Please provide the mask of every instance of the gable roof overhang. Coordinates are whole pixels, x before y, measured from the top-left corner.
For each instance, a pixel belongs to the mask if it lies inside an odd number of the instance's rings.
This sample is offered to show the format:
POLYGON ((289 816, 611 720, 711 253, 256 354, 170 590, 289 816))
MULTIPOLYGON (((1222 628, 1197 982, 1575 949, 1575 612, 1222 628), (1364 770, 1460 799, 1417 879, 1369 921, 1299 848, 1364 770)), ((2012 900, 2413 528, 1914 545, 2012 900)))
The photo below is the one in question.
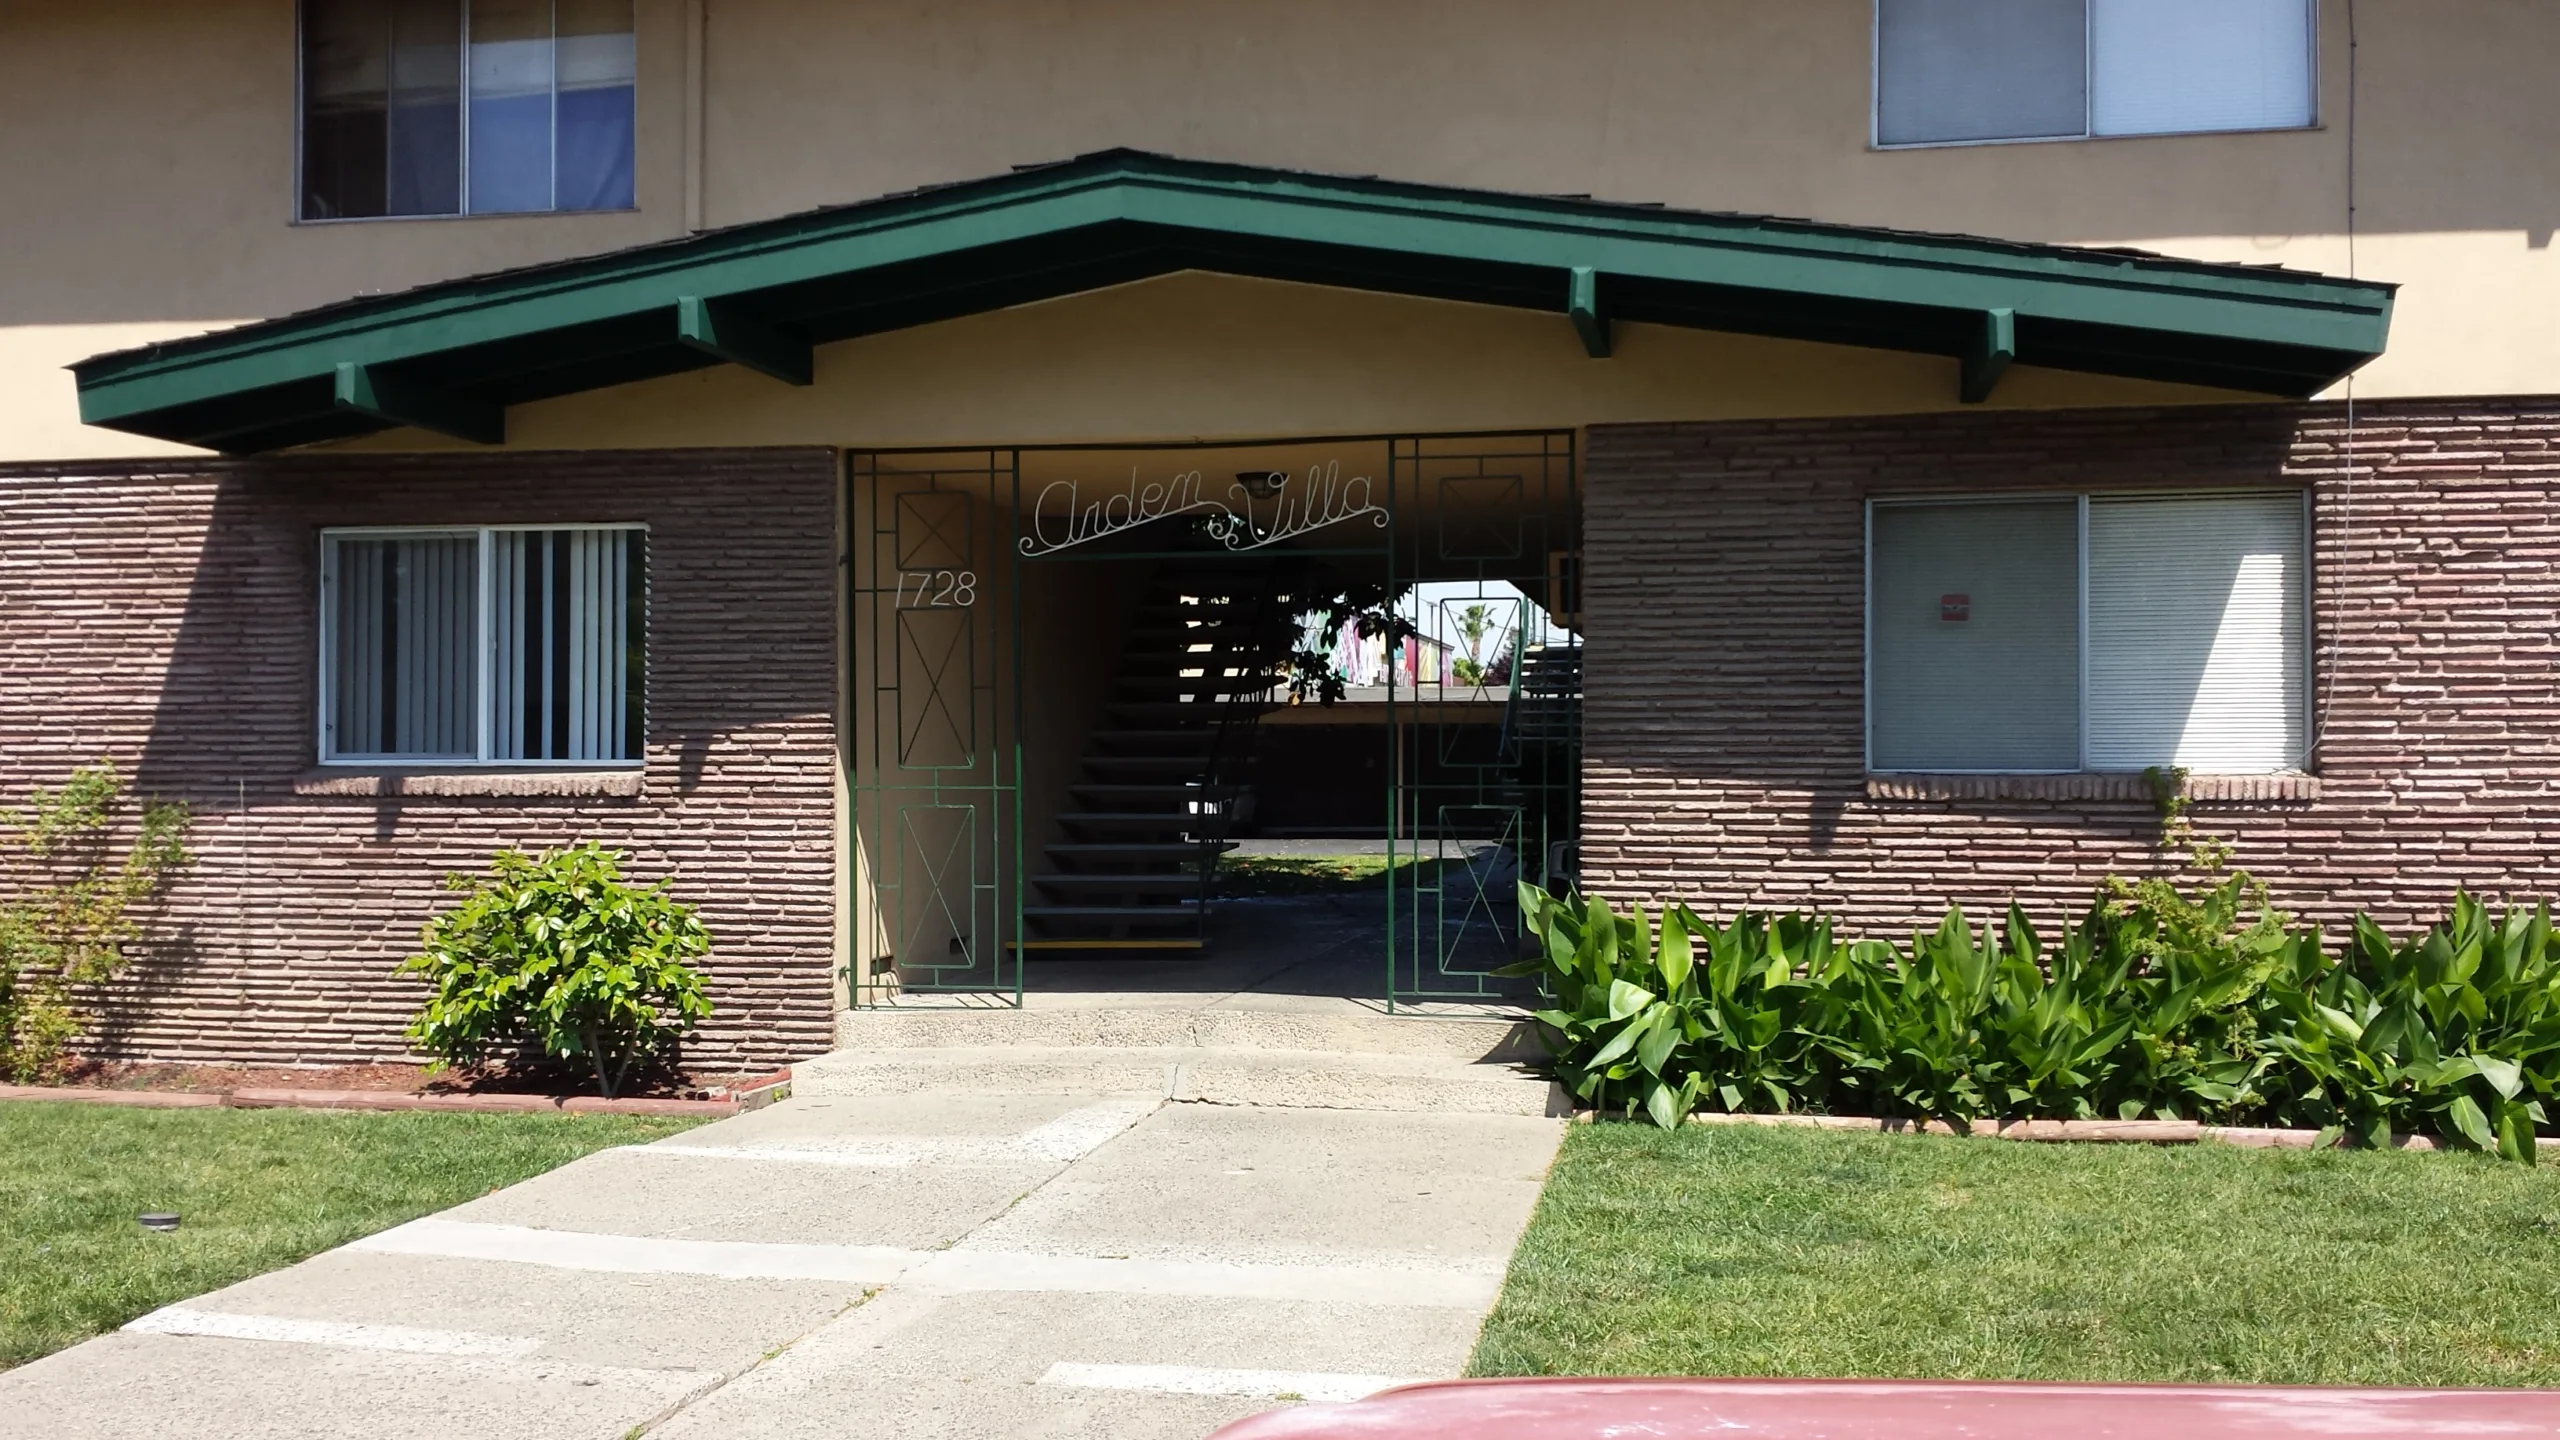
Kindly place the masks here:
POLYGON ((2191 262, 2144 254, 1327 176, 1114 151, 984 179, 727 228, 611 253, 429 285, 90 359, 73 365, 84 422, 233 453, 261 452, 412 424, 491 443, 503 439, 505 406, 731 362, 808 384, 812 346, 1192 270, 1538 310, 1569 316, 1593 356, 1607 355, 1613 321, 1643 322, 1959 357, 1964 399, 1983 399, 2009 362, 2295 397, 2316 393, 2384 350, 2394 286, 2281 269, 2191 262))

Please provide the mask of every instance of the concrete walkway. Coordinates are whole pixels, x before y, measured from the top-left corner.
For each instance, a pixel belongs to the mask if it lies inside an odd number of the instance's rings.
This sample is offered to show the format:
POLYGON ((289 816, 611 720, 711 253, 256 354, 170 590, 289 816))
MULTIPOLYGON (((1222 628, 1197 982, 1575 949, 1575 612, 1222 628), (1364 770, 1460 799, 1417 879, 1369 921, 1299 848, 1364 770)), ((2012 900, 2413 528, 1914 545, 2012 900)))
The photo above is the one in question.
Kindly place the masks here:
POLYGON ((1458 1374, 1559 1141, 1562 1122, 1536 1115, 1222 1106, 1089 1087, 1081 1094, 958 1088, 809 1096, 644 1146, 607 1151, 471 1203, 146 1317, 120 1332, 0 1375, 0 1436, 60 1440, 166 1434, 196 1437, 699 1437, 1190 1437, 1292 1398, 1345 1398, 1398 1380, 1458 1374))

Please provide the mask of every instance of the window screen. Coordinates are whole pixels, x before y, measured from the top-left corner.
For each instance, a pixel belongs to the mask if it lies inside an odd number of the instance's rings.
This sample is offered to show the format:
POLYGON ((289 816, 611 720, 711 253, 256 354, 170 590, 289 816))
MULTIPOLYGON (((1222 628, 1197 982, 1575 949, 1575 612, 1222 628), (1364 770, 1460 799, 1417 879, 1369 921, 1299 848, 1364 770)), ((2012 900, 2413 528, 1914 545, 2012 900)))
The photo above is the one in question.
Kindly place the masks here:
POLYGON ((2089 513, 2089 767, 2100 771, 2173 765, 2208 773, 2252 773, 2295 767, 2304 761, 2304 520, 2300 494, 2242 497, 2092 500, 2089 513))
POLYGON ((633 204, 636 56, 631 0, 305 0, 302 9, 302 216, 307 219, 631 208, 633 204))
POLYGON ((636 528, 557 529, 331 534, 323 540, 323 760, 613 763, 639 760, 643 747, 646 535, 636 528))
POLYGON ((1881 771, 2070 771, 2080 766, 2077 501, 2063 500, 1876 506, 1873 512, 1870 637, 1871 765, 1881 771))
POLYGON ((2307 127, 2315 118, 2314 11, 2312 0, 1876 0, 1875 137, 1882 146, 2307 127))
POLYGON ((1878 11, 1877 138, 1883 145, 2081 135, 2087 126, 2086 53, 2087 0, 1881 0, 1878 11))

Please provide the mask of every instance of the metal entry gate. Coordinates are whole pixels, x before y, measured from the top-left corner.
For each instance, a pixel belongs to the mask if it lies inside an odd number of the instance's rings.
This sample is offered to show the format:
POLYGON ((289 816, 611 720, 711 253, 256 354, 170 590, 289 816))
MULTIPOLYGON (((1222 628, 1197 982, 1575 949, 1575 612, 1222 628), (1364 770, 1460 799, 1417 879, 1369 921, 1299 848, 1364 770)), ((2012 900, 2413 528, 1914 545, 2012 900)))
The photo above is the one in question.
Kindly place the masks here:
MULTIPOLYGON (((1519 988, 1490 973, 1524 954, 1516 882, 1564 883, 1572 872, 1580 803, 1580 506, 1571 432, 1274 440, 1272 449, 1354 444, 1384 448, 1383 520, 1364 511, 1327 525, 1283 529, 1334 558, 1365 555, 1385 578, 1397 622, 1387 682, 1385 833, 1388 854, 1385 947, 1387 1001, 1499 998, 1519 988)), ((848 636, 854 767, 851 889, 857 936, 849 988, 857 1004, 881 1003, 894 993, 950 992, 1018 1006, 1023 1000, 1024 885, 1021 570, 1023 559, 1055 548, 1024 507, 1023 457, 1054 451, 854 452, 846 470, 848 636)), ((1235 512, 1207 503, 1234 554, 1258 550, 1250 503, 1239 545, 1235 512)), ((1233 445, 1084 448, 1251 451, 1233 445)))
POLYGON ((1021 1002, 1019 796, 1021 761, 1016 708, 1019 608, 1013 577, 1014 454, 999 450, 932 454, 854 454, 847 464, 849 652, 844 658, 854 712, 852 890, 857 933, 850 991, 858 1004, 879 1000, 893 968, 898 991, 976 993, 1017 1005, 1021 1002))
POLYGON ((1526 955, 1517 883, 1561 884, 1573 866, 1580 797, 1580 509, 1572 434, 1403 438, 1390 447, 1395 531, 1389 585, 1404 592, 1417 635, 1407 644, 1412 661, 1391 688, 1389 999, 1491 999, 1523 990, 1490 972, 1526 955))

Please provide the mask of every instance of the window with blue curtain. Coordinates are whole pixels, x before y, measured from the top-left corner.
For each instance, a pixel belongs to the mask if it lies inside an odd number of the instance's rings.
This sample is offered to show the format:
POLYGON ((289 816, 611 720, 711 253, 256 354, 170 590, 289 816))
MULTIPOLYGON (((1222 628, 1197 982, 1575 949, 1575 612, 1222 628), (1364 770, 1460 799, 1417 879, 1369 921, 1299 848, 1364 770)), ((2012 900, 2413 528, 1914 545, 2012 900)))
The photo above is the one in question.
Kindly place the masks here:
POLYGON ((636 48, 631 0, 305 0, 302 9, 301 216, 308 220, 629 209, 634 206, 636 48))

